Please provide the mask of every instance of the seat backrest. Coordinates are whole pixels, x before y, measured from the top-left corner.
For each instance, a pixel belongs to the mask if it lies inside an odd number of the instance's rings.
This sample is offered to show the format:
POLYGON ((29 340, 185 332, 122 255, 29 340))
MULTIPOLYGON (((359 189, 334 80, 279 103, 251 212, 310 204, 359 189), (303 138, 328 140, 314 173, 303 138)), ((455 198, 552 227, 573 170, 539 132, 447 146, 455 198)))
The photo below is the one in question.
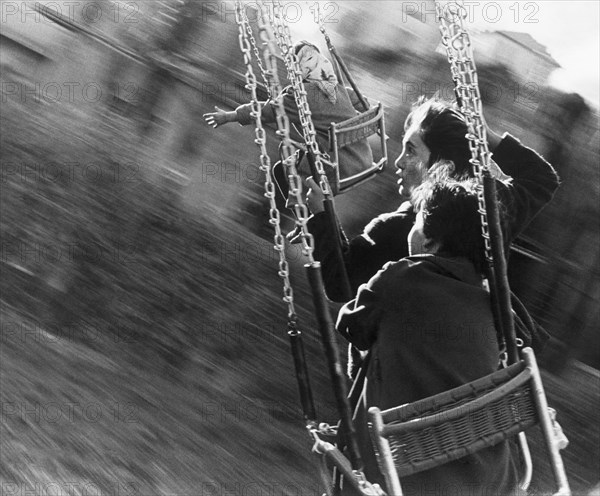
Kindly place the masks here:
MULTIPOLYGON (((382 105, 379 101, 375 106, 351 118, 341 122, 331 124, 329 131, 329 150, 334 167, 340 167, 339 150, 358 141, 367 139, 375 134, 379 134, 379 159, 369 167, 350 176, 341 178, 339 182, 339 193, 345 192, 355 187, 382 171, 388 159, 387 154, 387 137, 385 130, 384 110, 382 105)), ((339 175, 342 176, 342 170, 339 175)))
POLYGON ((561 458, 554 439, 538 368, 532 350, 528 349, 523 350, 525 360, 472 382, 429 398, 383 411, 375 407, 369 409, 370 431, 380 467, 393 494, 401 494, 399 478, 429 469, 497 444, 539 423, 542 428, 553 466, 554 475, 561 494, 570 494, 561 458))
POLYGON ((329 143, 330 151, 334 151, 337 145, 338 149, 371 136, 379 132, 383 132, 382 125, 384 114, 382 105, 379 103, 370 109, 344 121, 332 124, 330 128, 330 139, 329 143))

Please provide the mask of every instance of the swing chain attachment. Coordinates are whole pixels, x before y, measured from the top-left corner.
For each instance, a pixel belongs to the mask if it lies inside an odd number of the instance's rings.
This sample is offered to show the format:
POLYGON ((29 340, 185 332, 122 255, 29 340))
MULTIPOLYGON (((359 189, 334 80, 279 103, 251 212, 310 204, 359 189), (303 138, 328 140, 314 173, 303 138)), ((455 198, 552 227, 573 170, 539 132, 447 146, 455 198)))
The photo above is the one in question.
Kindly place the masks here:
POLYGON ((252 57, 250 44, 247 37, 248 20, 243 11, 242 3, 237 0, 235 13, 239 31, 239 42, 246 67, 245 77, 246 81, 246 87, 251 93, 252 115, 256 123, 255 132, 255 141, 260 151, 260 170, 265 173, 264 195, 269 201, 269 223, 274 227, 274 249, 279 253, 278 274, 283 279, 283 301, 287 303, 289 320, 296 315, 294 303, 293 289, 290 282, 289 273, 289 265, 286 259, 285 252, 284 236, 281 231, 280 220, 280 214, 276 204, 276 189, 272 177, 271 161, 266 148, 266 133, 261 122, 261 106, 256 94, 257 82, 251 63, 252 57))
POLYGON ((298 173, 296 167, 297 154, 290 137, 290 122, 285 110, 283 101, 284 93, 281 89, 277 67, 277 60, 274 54, 277 49, 274 39, 273 29, 267 17, 268 8, 259 6, 258 25, 261 40, 264 46, 263 54, 270 87, 270 93, 277 96, 272 98, 273 107, 275 111, 277 127, 277 133, 281 140, 282 163, 287 173, 289 190, 288 195, 293 201, 293 206, 297 224, 300 228, 300 237, 302 245, 302 251, 310 263, 314 263, 314 239, 308 229, 307 224, 310 214, 303 198, 302 189, 302 179, 298 173))
POLYGON ((322 423, 317 426, 313 425, 307 426, 314 441, 312 452, 321 456, 322 464, 321 469, 323 480, 327 488, 327 495, 333 495, 338 494, 331 486, 327 480, 326 474, 328 470, 328 461, 342 473, 347 484, 353 488, 359 494, 363 496, 386 496, 386 494, 379 485, 370 483, 363 472, 359 470, 353 470, 345 459, 343 454, 331 443, 320 438, 320 434, 332 435, 329 431, 334 428, 322 423))
POLYGON ((326 199, 333 197, 323 165, 320 151, 316 141, 316 132, 312 120, 310 108, 306 97, 307 93, 301 78, 302 72, 299 65, 297 56, 293 53, 291 37, 289 28, 283 18, 281 3, 277 0, 273 0, 273 24, 276 40, 283 56, 288 73, 288 77, 291 82, 302 128, 304 140, 309 152, 313 155, 316 169, 319 176, 319 184, 326 199))
MULTIPOLYGON (((244 7, 242 6, 240 13, 241 18, 242 18, 247 35, 247 37, 250 43, 255 56, 256 61, 261 73, 266 89, 269 98, 272 97, 270 89, 270 85, 268 80, 269 76, 264 67, 253 32, 244 7)), ((236 12, 237 15, 237 9, 236 12)))
POLYGON ((325 22, 321 14, 321 8, 318 1, 314 7, 316 10, 315 21, 317 24, 321 33, 324 37, 328 48, 331 44, 331 40, 327 31, 325 27, 325 22))
POLYGON ((488 272, 495 324, 501 335, 500 342, 505 344, 509 363, 514 363, 519 360, 514 322, 503 242, 503 234, 500 222, 496 192, 496 184, 490 173, 491 154, 488 147, 487 134, 473 53, 471 40, 465 26, 467 13, 462 0, 454 0, 450 1, 436 0, 436 9, 442 36, 442 43, 446 49, 452 72, 458 104, 467 124, 467 138, 472 157, 470 161, 478 183, 477 187, 478 205, 485 248, 485 254, 488 264, 488 272))
POLYGON ((490 155, 487 138, 486 126, 483 116, 482 105, 473 53, 471 40, 463 22, 468 13, 461 0, 442 1, 436 0, 436 9, 442 37, 442 43, 446 50, 460 110, 464 116, 468 129, 467 137, 472 157, 470 161, 478 181, 477 195, 478 199, 478 210, 481 217, 482 233, 485 245, 485 252, 488 263, 493 261, 489 227, 483 188, 483 176, 490 173, 490 155))

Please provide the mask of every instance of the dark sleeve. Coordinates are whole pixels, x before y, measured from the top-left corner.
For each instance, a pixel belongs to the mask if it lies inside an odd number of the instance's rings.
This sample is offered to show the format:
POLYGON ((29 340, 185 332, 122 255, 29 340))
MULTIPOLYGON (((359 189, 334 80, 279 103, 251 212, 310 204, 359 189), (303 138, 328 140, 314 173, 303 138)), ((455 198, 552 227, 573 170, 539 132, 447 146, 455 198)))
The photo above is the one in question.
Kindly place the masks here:
POLYGON ((252 109, 252 104, 248 104, 240 105, 235 110, 237 116, 237 120, 240 125, 248 125, 254 122, 254 120, 251 115, 252 109))
POLYGON ((558 175, 551 165, 532 149, 524 146, 515 138, 507 134, 502 140, 494 152, 492 158, 504 173, 512 177, 512 181, 505 182, 498 181, 498 195, 508 215, 506 230, 507 244, 513 241, 552 198, 559 185, 558 175))
MULTIPOLYGON (((292 121, 297 120, 298 110, 295 100, 292 88, 289 86, 282 90, 283 94, 283 103, 285 112, 292 121)), ((261 102, 261 123, 275 123, 277 118, 276 109, 276 103, 271 99, 265 102, 261 102)), ((252 109, 252 103, 241 105, 235 109, 238 122, 242 125, 247 125, 252 124, 254 120, 251 115, 252 109)))
POLYGON ((384 285, 382 281, 385 271, 381 270, 368 283, 361 285, 358 290, 356 298, 348 302, 340 309, 335 329, 357 348, 361 350, 368 350, 373 344, 377 337, 377 333, 382 313, 380 294, 384 285))
MULTIPOLYGON (((251 114, 252 110, 252 104, 248 103, 237 107, 235 111, 237 115, 237 120, 240 125, 249 125, 254 123, 254 119, 251 114)), ((270 100, 266 102, 261 102, 261 122, 266 123, 275 122, 276 116, 273 103, 270 100)))
POLYGON ((414 213, 406 202, 398 211, 381 215, 371 221, 365 228, 363 233, 349 241, 340 227, 341 236, 340 240, 336 240, 325 213, 320 213, 312 217, 309 221, 308 227, 315 240, 315 258, 321 262, 323 276, 327 295, 330 300, 342 302, 347 301, 344 295, 341 283, 342 275, 341 269, 335 255, 335 242, 342 244, 344 262, 353 296, 361 284, 365 283, 381 269, 384 264, 390 261, 396 261, 408 255, 407 236, 414 222, 414 213))
POLYGON ((336 256, 336 243, 340 243, 342 247, 342 251, 346 252, 348 245, 348 241, 340 225, 340 240, 336 239, 334 231, 330 226, 327 213, 322 212, 312 216, 308 222, 308 230, 312 234, 314 241, 314 256, 321 264, 321 269, 327 296, 330 300, 340 302, 349 301, 345 296, 342 281, 343 274, 338 260, 336 256))

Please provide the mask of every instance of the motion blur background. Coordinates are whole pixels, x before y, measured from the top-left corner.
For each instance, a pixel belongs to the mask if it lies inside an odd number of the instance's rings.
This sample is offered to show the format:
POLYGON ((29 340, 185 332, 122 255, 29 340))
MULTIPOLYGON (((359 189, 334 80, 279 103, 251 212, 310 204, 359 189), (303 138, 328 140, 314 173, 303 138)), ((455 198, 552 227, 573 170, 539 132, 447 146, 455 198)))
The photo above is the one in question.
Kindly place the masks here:
MULTIPOLYGON (((2 494, 66 494, 320 494, 323 489, 302 423, 286 335, 286 317, 263 184, 253 130, 232 125, 213 130, 201 118, 216 105, 229 109, 249 100, 232 3, 183 0, 43 2, 1 0, 0 34, 1 134, 1 391, 2 411, 0 475, 2 494)), ((559 172, 563 184, 554 199, 517 242, 511 254, 510 276, 512 287, 553 337, 541 358, 547 393, 572 444, 564 455, 575 494, 588 494, 600 479, 599 461, 599 244, 598 2, 469 2, 469 17, 486 120, 494 130, 513 134, 545 156, 559 172)), ((418 95, 453 97, 449 66, 442 50, 432 2, 318 2, 326 27, 363 93, 385 105, 391 164, 399 152, 403 121, 418 95)), ((320 420, 334 422, 336 416, 298 248, 288 247, 299 318, 305 336, 320 420)), ((336 201, 347 234, 356 236, 368 220, 399 205, 392 165, 382 174, 336 201)), ((314 20, 317 2, 283 2, 293 39, 307 38, 326 48, 314 20)), ((534 434, 534 494, 544 494, 552 485, 534 434)), ((268 148, 276 158, 277 140, 271 129, 268 148)), ((256 18, 251 2, 246 8, 251 21, 256 18)), ((284 215, 284 229, 292 229, 293 221, 284 215)))

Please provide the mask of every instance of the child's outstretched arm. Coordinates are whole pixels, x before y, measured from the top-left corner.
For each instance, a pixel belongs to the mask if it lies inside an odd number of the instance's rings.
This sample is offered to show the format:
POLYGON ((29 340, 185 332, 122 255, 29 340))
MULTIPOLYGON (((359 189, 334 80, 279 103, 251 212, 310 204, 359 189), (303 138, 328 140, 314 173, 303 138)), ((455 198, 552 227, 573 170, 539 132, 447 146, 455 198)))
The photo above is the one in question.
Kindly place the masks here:
MULTIPOLYGON (((214 128, 227 123, 236 122, 243 126, 255 123, 254 111, 254 107, 252 103, 241 105, 234 110, 229 112, 215 106, 216 111, 211 113, 207 113, 203 115, 206 122, 214 128)), ((271 101, 261 102, 261 121, 264 123, 276 122, 276 113, 271 101)), ((292 111, 286 109, 288 114, 292 111)), ((293 96, 291 96, 291 100, 293 103, 293 96)), ((283 103, 287 105, 287 100, 283 103)))
POLYGON ((213 126, 211 127, 216 128, 224 124, 232 122, 238 122, 238 117, 236 111, 226 111, 222 109, 215 105, 215 112, 209 113, 204 114, 203 116, 208 125, 213 126))

